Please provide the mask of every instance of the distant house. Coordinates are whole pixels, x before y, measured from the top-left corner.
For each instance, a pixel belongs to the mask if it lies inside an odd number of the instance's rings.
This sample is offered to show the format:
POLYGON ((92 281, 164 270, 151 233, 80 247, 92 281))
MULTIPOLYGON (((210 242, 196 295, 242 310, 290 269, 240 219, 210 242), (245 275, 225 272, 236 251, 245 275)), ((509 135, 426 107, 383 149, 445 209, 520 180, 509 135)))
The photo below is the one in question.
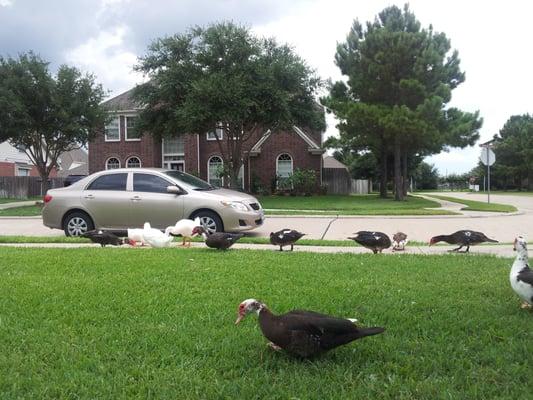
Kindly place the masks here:
MULTIPOLYGON (((197 134, 189 134, 181 136, 171 136, 172 132, 162 140, 147 133, 140 132, 134 127, 139 110, 138 106, 132 101, 130 90, 105 102, 104 106, 109 109, 112 119, 107 126, 103 127, 89 144, 89 173, 101 170, 124 167, 161 167, 180 170, 193 174, 217 186, 223 186, 228 183, 223 181, 217 173, 223 165, 223 160, 216 138, 227 140, 222 130, 197 134)), ((239 174, 239 181, 243 190, 250 191, 261 186, 264 190, 270 190, 275 183, 276 176, 287 177, 297 168, 314 170, 317 177, 321 177, 322 161, 322 132, 313 131, 303 127, 294 126, 290 131, 272 133, 267 129, 245 143, 243 151, 243 165, 239 174)))
POLYGON ((66 177, 69 175, 88 175, 89 168, 88 167, 88 154, 85 150, 80 148, 61 154, 58 161, 59 166, 58 177, 66 177))
MULTIPOLYGON (((0 143, 0 176, 27 176, 40 177, 37 169, 33 163, 23 150, 13 146, 7 142, 0 143)), ((55 177, 56 173, 55 168, 50 175, 50 177, 55 177)))

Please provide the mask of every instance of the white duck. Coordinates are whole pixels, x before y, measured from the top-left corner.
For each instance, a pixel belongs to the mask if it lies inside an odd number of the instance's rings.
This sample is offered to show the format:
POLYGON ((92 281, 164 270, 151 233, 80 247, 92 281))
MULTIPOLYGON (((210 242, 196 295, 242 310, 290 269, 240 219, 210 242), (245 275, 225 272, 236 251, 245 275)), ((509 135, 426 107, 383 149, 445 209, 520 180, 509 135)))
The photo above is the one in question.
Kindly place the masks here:
POLYGON ((165 247, 169 247, 173 240, 173 237, 168 235, 169 234, 164 233, 157 229, 151 227, 150 223, 148 222, 144 223, 143 235, 143 240, 147 243, 152 247, 160 248, 165 247))
POLYGON ((510 273, 510 282, 513 289, 523 301, 522 308, 531 308, 533 305, 533 270, 531 270, 528 264, 528 257, 527 244, 525 240, 522 236, 518 236, 514 242, 514 250, 517 251, 517 256, 512 266, 510 273))
POLYGON ((189 219, 181 219, 173 226, 166 227, 165 234, 173 236, 182 236, 183 239, 182 246, 186 246, 186 241, 188 241, 188 248, 191 244, 191 238, 197 235, 197 233, 193 233, 194 228, 202 226, 199 216, 193 220, 189 219))
POLYGON ((129 243, 139 243, 139 241, 143 247, 145 245, 144 234, 143 236, 144 231, 143 229, 139 229, 135 228, 137 229, 127 229, 127 234, 128 239, 132 242, 129 243))

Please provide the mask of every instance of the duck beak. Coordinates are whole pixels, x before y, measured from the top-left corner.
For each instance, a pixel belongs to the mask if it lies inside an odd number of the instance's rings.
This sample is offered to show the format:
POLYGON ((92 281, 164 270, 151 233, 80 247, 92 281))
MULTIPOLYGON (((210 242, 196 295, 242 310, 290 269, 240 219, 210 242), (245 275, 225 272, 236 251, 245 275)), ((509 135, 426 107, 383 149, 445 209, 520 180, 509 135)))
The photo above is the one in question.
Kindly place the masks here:
POLYGON ((239 324, 244 318, 245 316, 245 314, 239 314, 237 320, 235 321, 235 325, 239 324))

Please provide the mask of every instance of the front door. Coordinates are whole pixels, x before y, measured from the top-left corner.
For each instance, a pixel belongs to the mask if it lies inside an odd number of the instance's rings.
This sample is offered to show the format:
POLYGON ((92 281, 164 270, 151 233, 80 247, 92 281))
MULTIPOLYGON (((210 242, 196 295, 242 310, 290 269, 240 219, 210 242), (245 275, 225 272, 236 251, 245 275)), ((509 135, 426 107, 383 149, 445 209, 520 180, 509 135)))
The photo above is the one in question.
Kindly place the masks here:
POLYGON ((183 196, 170 193, 167 192, 167 186, 175 184, 157 175, 148 173, 133 173, 133 192, 131 193, 132 227, 142 227, 145 222, 149 222, 153 228, 164 229, 168 226, 174 225, 179 220, 183 218, 183 196))

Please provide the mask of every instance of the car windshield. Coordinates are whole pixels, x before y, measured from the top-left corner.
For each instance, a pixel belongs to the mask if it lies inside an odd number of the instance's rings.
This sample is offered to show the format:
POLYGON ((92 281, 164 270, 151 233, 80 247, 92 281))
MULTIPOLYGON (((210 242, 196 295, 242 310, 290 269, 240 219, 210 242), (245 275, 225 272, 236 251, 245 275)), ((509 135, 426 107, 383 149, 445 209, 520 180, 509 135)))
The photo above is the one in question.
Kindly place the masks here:
POLYGON ((193 190, 202 191, 212 190, 216 188, 208 183, 192 175, 176 170, 170 171, 165 171, 165 174, 171 177, 192 187, 193 190))

